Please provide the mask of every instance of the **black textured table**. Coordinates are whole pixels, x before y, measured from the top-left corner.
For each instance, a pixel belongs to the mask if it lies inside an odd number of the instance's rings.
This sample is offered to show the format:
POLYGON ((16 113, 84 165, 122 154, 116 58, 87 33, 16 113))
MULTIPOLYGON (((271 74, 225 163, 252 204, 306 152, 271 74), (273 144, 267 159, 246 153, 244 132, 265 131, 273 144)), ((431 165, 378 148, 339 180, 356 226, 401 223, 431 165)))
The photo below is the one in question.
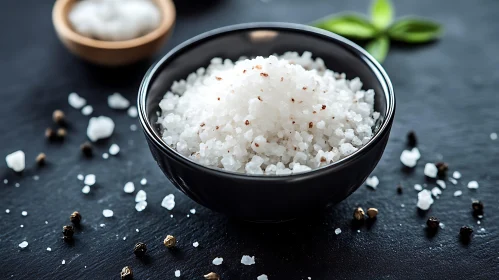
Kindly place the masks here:
MULTIPOLYGON (((105 100, 112 92, 120 92, 134 102, 139 83, 151 61, 118 70, 103 69, 83 63, 65 50, 55 36, 50 19, 53 1, 7 1, 0 10, 2 42, 0 48, 1 119, 0 174, 0 279, 118 279, 121 267, 131 265, 136 279, 175 279, 174 270, 180 270, 184 279, 202 279, 203 274, 214 271, 226 279, 254 279, 264 273, 271 279, 438 279, 497 279, 499 274, 498 162, 499 142, 489 139, 490 132, 498 132, 499 34, 499 1, 396 1, 398 15, 411 13, 432 18, 444 24, 447 32, 440 42, 419 47, 394 46, 384 65, 392 79, 397 97, 397 112, 389 144, 381 161, 373 174, 378 176, 381 182, 376 192, 364 186, 345 201, 314 218, 276 225, 252 224, 230 219, 195 204, 170 184, 153 161, 141 131, 130 131, 130 125, 139 123, 124 112, 110 110, 105 100), (81 156, 79 145, 86 140, 85 133, 89 118, 68 105, 67 96, 72 91, 79 92, 94 108, 94 115, 106 115, 114 119, 116 127, 113 137, 95 146, 96 157, 89 160, 81 156), (417 193, 412 187, 417 183, 435 186, 423 176, 424 163, 443 160, 449 163, 451 171, 458 170, 464 175, 456 187, 447 181, 447 188, 426 214, 418 212, 416 206, 417 193), (405 134, 412 129, 418 133, 422 158, 413 172, 403 172, 399 157, 405 146, 405 134), (68 136, 63 143, 49 143, 44 138, 45 129, 53 125, 51 115, 54 109, 65 110, 69 123, 68 136), (380 214, 374 223, 360 227, 351 226, 352 209, 356 206, 379 208, 380 214), (79 210, 84 218, 73 244, 63 243, 61 231, 73 210, 79 210), (16 150, 24 150, 28 166, 21 177, 8 168, 2 157, 16 150), (134 196, 123 193, 123 185, 129 181, 148 193, 148 206, 142 213, 135 210, 134 196), (446 225, 434 237, 425 232, 425 222, 429 215, 436 215, 446 225), (83 183, 76 178, 80 174, 96 174, 97 182, 88 196, 81 193, 83 183), (471 198, 483 200, 486 214, 479 225, 471 213, 471 198), (471 241, 467 246, 459 241, 458 232, 461 225, 470 225, 476 230, 471 241), (133 256, 132 249, 137 241, 148 243, 149 257, 142 261, 133 256), (160 206, 162 198, 169 193, 175 194, 177 204, 171 213, 160 206), (161 242, 168 233, 178 238, 178 250, 168 251, 161 242), (121 153, 106 160, 101 156, 113 142, 121 147, 121 153), (47 153, 47 167, 37 168, 34 159, 39 152, 47 153), (246 267, 240 263, 242 255, 255 256, 256 265, 246 267), (470 180, 477 180, 481 186, 476 191, 465 187, 470 180), (102 209, 114 209, 114 218, 103 218, 102 209), (215 257, 225 258, 221 267, 210 264, 215 257), (396 194, 397 183, 405 187, 402 194, 396 194), (24 250, 17 245, 25 240, 30 243, 24 250), (140 178, 148 178, 146 187, 139 184, 140 178), (463 190, 463 196, 453 197, 455 190, 463 190), (194 241, 200 242, 198 249, 191 246, 194 241), (342 234, 335 235, 335 228, 341 228, 342 234), (193 208, 197 211, 194 215, 188 211, 193 208)), ((205 5, 184 3, 180 8, 174 36, 163 49, 163 54, 177 44, 197 34, 223 25, 253 21, 284 21, 306 23, 330 13, 348 10, 365 11, 369 1, 333 1, 271 0, 267 3, 254 0, 220 0, 205 5)))

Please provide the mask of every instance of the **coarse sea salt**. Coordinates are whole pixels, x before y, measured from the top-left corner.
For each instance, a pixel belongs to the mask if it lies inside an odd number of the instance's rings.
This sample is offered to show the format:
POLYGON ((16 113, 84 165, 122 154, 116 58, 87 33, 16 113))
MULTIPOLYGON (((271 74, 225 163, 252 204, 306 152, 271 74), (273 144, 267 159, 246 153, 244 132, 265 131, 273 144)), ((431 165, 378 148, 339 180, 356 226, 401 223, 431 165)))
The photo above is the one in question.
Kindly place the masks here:
POLYGON ((192 246, 193 244, 193 247, 196 247, 196 249, 199 245, 199 243, 197 242, 193 242, 192 246))
POLYGON ((113 155, 117 155, 120 151, 120 147, 116 144, 112 144, 109 149, 109 154, 115 156, 113 155))
POLYGON ((404 150, 401 155, 400 157, 400 161, 406 166, 411 168, 416 166, 418 160, 420 159, 421 155, 418 149, 419 148, 414 148, 411 150, 404 150))
POLYGON ((491 133, 490 135, 490 139, 493 140, 497 140, 498 138, 498 137, 497 133, 491 133))
POLYGON ((461 196, 462 195, 462 191, 460 190, 456 190, 458 191, 455 191, 453 195, 456 197, 461 196))
POLYGON ((425 175, 430 178, 435 178, 437 177, 438 169, 435 164, 431 163, 427 163, 425 166, 424 171, 424 175, 425 175))
POLYGON ((108 159, 109 158, 109 154, 107 153, 103 153, 102 156, 103 159, 108 159))
POLYGON ((452 178, 448 178, 448 179, 452 184, 457 185, 458 183, 458 181, 456 179, 452 178))
POLYGON ((372 189, 376 189, 379 184, 379 178, 378 180, 377 176, 373 176, 368 178, 367 178, 365 182, 367 186, 371 187, 372 189))
POLYGON ((147 183, 147 179, 146 178, 142 178, 140 182, 141 185, 146 185, 147 183))
POLYGON ((196 213, 196 209, 190 209, 190 213, 195 214, 196 213))
POLYGON ((78 180, 83 181, 84 180, 84 176, 82 174, 78 174, 77 177, 78 180))
POLYGON ((438 187, 434 187, 434 189, 433 187, 431 191, 432 195, 436 198, 439 198, 439 195, 443 194, 442 193, 442 192, 438 187))
POLYGON ((8 167, 15 171, 16 172, 20 172, 24 170, 25 168, 25 154, 21 149, 17 151, 7 155, 5 159, 8 167))
POLYGON ((254 256, 244 255, 243 254, 241 261, 242 264, 247 265, 251 265, 255 264, 255 258, 254 256))
POLYGON ((78 95, 77 93, 73 92, 68 95, 68 101, 69 105, 76 109, 80 109, 84 106, 86 105, 86 100, 78 95))
POLYGON ((136 131, 137 129, 137 125, 133 124, 130 125, 130 130, 132 131, 136 131))
POLYGON ((119 93, 114 93, 108 97, 108 106, 113 109, 125 109, 129 107, 130 106, 130 102, 124 97, 119 93))
POLYGON ((144 210, 147 206, 147 201, 143 200, 145 201, 139 201, 138 204, 137 202, 135 207, 136 211, 140 212, 144 210))
POLYGON ((470 189, 478 189, 479 187, 479 185, 477 181, 470 181, 467 186, 470 189))
POLYGON ((9 214, 10 213, 10 209, 6 209, 5 212, 5 213, 9 214))
POLYGON ((453 173, 453 177, 456 179, 460 179, 462 176, 460 172, 458 171, 454 171, 453 173))
POLYGON ((223 262, 223 258, 219 257, 217 257, 213 259, 212 264, 217 265, 217 266, 222 264, 223 262))
POLYGON ((135 191, 135 187, 133 182, 127 182, 124 186, 124 192, 127 193, 133 193, 135 191))
POLYGON ((22 211, 21 214, 23 216, 27 216, 28 215, 27 211, 22 211))
POLYGON ((8 184, 8 179, 5 179, 3 180, 4 184, 8 184))
POLYGON ((67 262, 65 260, 62 260, 61 264, 63 265, 67 262))
POLYGON ((268 280, 268 276, 265 274, 263 274, 259 276, 258 275, 257 280, 268 280))
POLYGON ((87 105, 83 107, 81 111, 83 115, 87 116, 93 113, 93 107, 91 105, 87 105))
POLYGON ((84 184, 90 186, 94 185, 96 182, 96 176, 93 174, 89 174, 85 176, 84 180, 84 184))
POLYGON ((177 277, 177 278, 181 276, 181 274, 180 270, 176 270, 175 273, 175 277, 177 277))
POLYGON ((87 185, 82 188, 82 193, 87 194, 90 192, 90 187, 87 185))
POLYGON ((145 191, 143 190, 139 190, 136 195, 135 200, 135 202, 138 202, 147 200, 147 195, 145 191))
POLYGON ((358 77, 347 81, 344 76, 327 69, 321 58, 312 59, 311 52, 305 52, 301 55, 295 52, 288 52, 281 56, 260 57, 235 62, 214 58, 209 66, 189 75, 186 80, 175 82, 159 104, 161 110, 158 122, 162 130, 162 139, 181 154, 203 165, 251 174, 282 175, 304 172, 333 163, 354 153, 372 138, 374 125, 381 115, 374 111, 374 90, 362 90, 362 83, 358 77))
POLYGON ((165 196, 163 200, 162 201, 161 206, 167 209, 167 210, 171 210, 173 209, 175 205, 175 201, 174 200, 175 198, 173 194, 168 194, 170 195, 165 196))
POLYGON ((414 187, 415 190, 418 191, 424 190, 423 189, 423 187, 419 184, 415 184, 414 187))
POLYGON ((104 116, 100 116, 98 117, 94 117, 90 118, 89 123, 87 129, 87 136, 90 140, 94 142, 100 139, 104 139, 110 137, 114 131, 115 125, 112 119, 108 117, 104 116))
POLYGON ((339 228, 336 228, 334 232, 335 232, 336 235, 338 235, 343 231, 339 228))
POLYGON ((433 203, 434 201, 432 197, 432 193, 428 190, 427 191, 426 189, 419 192, 418 195, 417 207, 421 209, 422 210, 428 210, 433 203))
POLYGON ((127 111, 128 116, 132 118, 136 118, 138 115, 138 111, 136 106, 130 106, 127 111))
POLYGON ((442 188, 443 189, 447 188, 446 187, 446 185, 445 181, 441 180, 436 180, 436 184, 442 188))
POLYGON ((28 246, 28 242, 26 241, 24 241, 20 243, 19 246, 22 250, 23 249, 27 247, 28 246))
POLYGON ((46 250, 50 252, 51 251, 53 250, 49 247, 48 246, 46 250))
POLYGON ((108 218, 113 217, 114 213, 112 210, 108 209, 104 209, 102 213, 104 217, 108 218))
POLYGON ((20 185, 19 183, 15 183, 15 187, 17 188, 21 186, 20 185))

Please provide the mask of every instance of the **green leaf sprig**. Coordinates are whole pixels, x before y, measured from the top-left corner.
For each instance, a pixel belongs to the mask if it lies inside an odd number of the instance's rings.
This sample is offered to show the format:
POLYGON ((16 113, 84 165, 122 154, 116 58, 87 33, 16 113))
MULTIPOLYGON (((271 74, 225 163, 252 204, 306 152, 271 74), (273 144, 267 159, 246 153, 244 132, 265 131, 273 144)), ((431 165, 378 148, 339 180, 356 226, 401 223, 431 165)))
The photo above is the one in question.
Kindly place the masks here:
POLYGON ((443 29, 441 25, 435 22, 429 20, 412 17, 405 18, 392 22, 395 14, 390 0, 373 0, 370 11, 371 16, 371 20, 361 15, 352 13, 339 15, 319 21, 312 25, 338 34, 342 36, 356 40, 368 40, 365 49, 381 63, 385 59, 390 47, 390 40, 398 41, 411 44, 425 43, 439 38, 443 34, 443 29))

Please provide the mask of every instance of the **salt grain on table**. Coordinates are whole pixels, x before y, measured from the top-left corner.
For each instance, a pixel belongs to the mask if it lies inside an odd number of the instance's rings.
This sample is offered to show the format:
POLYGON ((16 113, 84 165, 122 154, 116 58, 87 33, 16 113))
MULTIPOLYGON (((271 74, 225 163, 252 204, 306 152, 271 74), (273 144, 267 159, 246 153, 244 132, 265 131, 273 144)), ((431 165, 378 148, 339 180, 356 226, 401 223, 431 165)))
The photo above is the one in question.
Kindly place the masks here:
POLYGON ((104 217, 109 218, 109 217, 113 217, 114 213, 113 211, 109 209, 104 209, 102 213, 104 217))
POLYGON ((82 181, 83 179, 84 181, 84 176, 82 174, 78 174, 77 177, 77 179, 82 181))
POLYGON ((84 180, 84 184, 90 186, 94 185, 96 181, 96 176, 93 174, 89 174, 85 176, 84 180))
POLYGON ((458 190, 454 192, 454 196, 457 197, 462 195, 462 191, 460 190, 458 190))
POLYGON ((478 189, 479 187, 479 185, 477 181, 470 181, 467 186, 470 189, 478 189))
POLYGON ((135 202, 145 201, 147 199, 147 195, 145 191, 141 190, 139 190, 136 195, 135 200, 135 202))
POLYGON ((177 277, 177 278, 181 276, 181 274, 180 270, 176 270, 175 273, 175 277, 177 277))
POLYGON ((131 106, 127 111, 129 117, 134 118, 136 118, 138 115, 137 107, 133 106, 131 106))
POLYGON ((93 107, 90 105, 86 105, 88 106, 83 107, 81 111, 83 115, 87 116, 93 113, 93 107))
POLYGON ((105 227, 105 224, 101 223, 99 226, 102 228, 105 227))
POLYGON ((400 157, 400 161, 406 166, 411 168, 415 166, 416 166, 418 160, 420 159, 421 155, 418 149, 416 148, 411 149, 413 150, 404 150, 402 153, 400 157))
POLYGON ((22 211, 21 215, 22 213, 22 216, 27 216, 28 215, 27 211, 22 211))
POLYGON ((453 173, 453 177, 456 179, 460 179, 462 176, 460 172, 458 171, 454 171, 453 173))
POLYGON ((139 232, 139 229, 136 229, 136 232, 139 232))
POLYGON ((115 156, 113 155, 117 155, 120 151, 120 147, 116 144, 112 144, 109 149, 109 154, 115 156))
POLYGON ((165 197, 162 201, 161 206, 167 209, 167 210, 171 210, 173 209, 175 205, 175 201, 174 200, 175 198, 173 194, 170 194, 166 196, 165 197))
POLYGON ((217 258, 213 259, 212 264, 217 265, 217 266, 222 264, 223 260, 223 258, 219 257, 215 257, 217 258))
POLYGON ((109 154, 107 153, 103 153, 102 158, 104 159, 108 159, 109 158, 109 154))
POLYGON ((493 140, 497 140, 498 138, 498 137, 497 133, 491 133, 490 135, 490 139, 493 140))
POLYGON ((130 125, 130 130, 132 131, 136 131, 137 130, 137 126, 135 124, 131 124, 133 125, 130 125))
POLYGON ((8 184, 8 179, 5 179, 3 180, 4 184, 8 184))
POLYGON ((130 102, 124 97, 119 93, 114 93, 108 97, 108 106, 113 109, 125 109, 129 107, 130 106, 130 102))
POLYGON ((257 280, 268 280, 268 278, 266 274, 263 274, 259 276, 258 275, 257 280))
POLYGON ((124 192, 127 193, 133 193, 135 191, 135 187, 133 182, 127 182, 124 186, 124 192))
POLYGON ((371 189, 376 189, 379 184, 379 178, 378 180, 377 176, 374 176, 367 178, 365 182, 365 184, 369 187, 373 188, 371 189))
POLYGON ((428 177, 432 178, 436 178, 437 177, 438 169, 435 164, 431 163, 427 163, 425 166, 424 170, 424 174, 428 177))
POLYGON ((73 92, 68 95, 68 101, 69 105, 76 109, 80 109, 84 106, 86 105, 86 100, 78 95, 77 93, 73 92))
POLYGON ((198 242, 195 242, 191 245, 194 245, 192 246, 197 248, 199 245, 199 243, 198 242))
POLYGON ((434 201, 432 197, 432 193, 428 190, 427 191, 426 189, 419 192, 418 195, 417 207, 421 209, 422 210, 428 210, 433 203, 434 201))
POLYGON ((140 202, 136 203, 135 210, 136 208, 136 211, 140 212, 144 210, 147 206, 147 201, 138 201, 140 202))
POLYGON ((87 194, 90 192, 90 187, 87 185, 85 185, 82 189, 82 193, 87 194))
POLYGON ((441 180, 436 180, 436 184, 442 188, 443 189, 447 188, 446 187, 446 185, 445 181, 441 180))
POLYGON ((5 211, 7 214, 10 213, 10 209, 6 209, 5 211))
POLYGON ((456 179, 452 178, 448 178, 448 179, 452 184, 457 185, 458 181, 456 179))
POLYGON ((53 250, 49 247, 48 246, 46 250, 50 252, 51 251, 53 250))
POLYGON ((20 227, 23 228, 25 226, 21 224, 20 227))
POLYGON ((65 260, 62 260, 61 264, 63 265, 67 262, 65 260))
POLYGON ((140 182, 141 185, 146 185, 147 183, 147 179, 146 178, 142 178, 140 182))
POLYGON ((443 193, 442 192, 438 187, 434 187, 431 191, 432 195, 437 198, 439 198, 439 195, 443 193))
POLYGON ((24 241, 20 243, 19 246, 22 250, 23 249, 27 247, 28 246, 28 242, 26 241, 24 241))
POLYGON ((419 184, 415 184, 414 187, 414 188, 416 191, 420 191, 424 188, 419 184))
POLYGON ((15 183, 15 187, 18 188, 20 187, 20 184, 19 183, 15 183))
POLYGON ((196 213, 196 209, 190 209, 190 213, 195 214, 196 213))
POLYGON ((338 235, 342 232, 340 228, 336 228, 334 232, 335 232, 336 235, 338 235))
POLYGON ((90 140, 94 142, 100 139, 104 139, 110 137, 114 131, 115 125, 112 119, 108 117, 104 116, 101 116, 97 117, 92 117, 89 121, 89 123, 87 129, 87 136, 90 140))
POLYGON ((241 261, 242 264, 247 265, 251 265, 255 264, 255 259, 253 255, 252 257, 248 255, 243 255, 241 261))
POLYGON ((124 242, 126 239, 126 237, 123 237, 124 242))
POLYGON ((22 150, 18 150, 18 151, 12 153, 6 156, 5 161, 6 159, 7 166, 16 172, 20 172, 24 170, 25 168, 25 154, 22 150))

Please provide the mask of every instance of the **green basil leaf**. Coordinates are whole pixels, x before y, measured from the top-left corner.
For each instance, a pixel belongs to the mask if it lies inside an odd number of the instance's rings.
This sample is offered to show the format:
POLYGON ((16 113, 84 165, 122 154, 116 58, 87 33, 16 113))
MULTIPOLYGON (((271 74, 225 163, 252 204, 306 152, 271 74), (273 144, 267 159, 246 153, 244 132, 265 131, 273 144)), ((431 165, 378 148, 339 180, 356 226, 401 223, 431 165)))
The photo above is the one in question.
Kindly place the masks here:
POLYGON ((354 39, 370 39, 375 37, 377 33, 376 29, 367 19, 362 16, 357 15, 353 14, 346 14, 327 19, 314 24, 314 26, 336 33, 342 36, 354 39))
POLYGON ((389 48, 389 39, 386 35, 382 35, 369 42, 365 47, 365 48, 378 62, 382 63, 384 60, 388 52, 389 48))
POLYGON ((441 25, 435 22, 422 19, 408 18, 406 19, 402 19, 394 23, 388 30, 389 35, 392 39, 408 43, 423 43, 431 41, 436 39, 440 37, 443 31, 441 25))
POLYGON ((390 0, 374 0, 372 5, 371 8, 371 16, 374 26, 381 30, 383 30, 388 27, 391 23, 393 19, 393 15, 394 13, 391 2, 390 0))

